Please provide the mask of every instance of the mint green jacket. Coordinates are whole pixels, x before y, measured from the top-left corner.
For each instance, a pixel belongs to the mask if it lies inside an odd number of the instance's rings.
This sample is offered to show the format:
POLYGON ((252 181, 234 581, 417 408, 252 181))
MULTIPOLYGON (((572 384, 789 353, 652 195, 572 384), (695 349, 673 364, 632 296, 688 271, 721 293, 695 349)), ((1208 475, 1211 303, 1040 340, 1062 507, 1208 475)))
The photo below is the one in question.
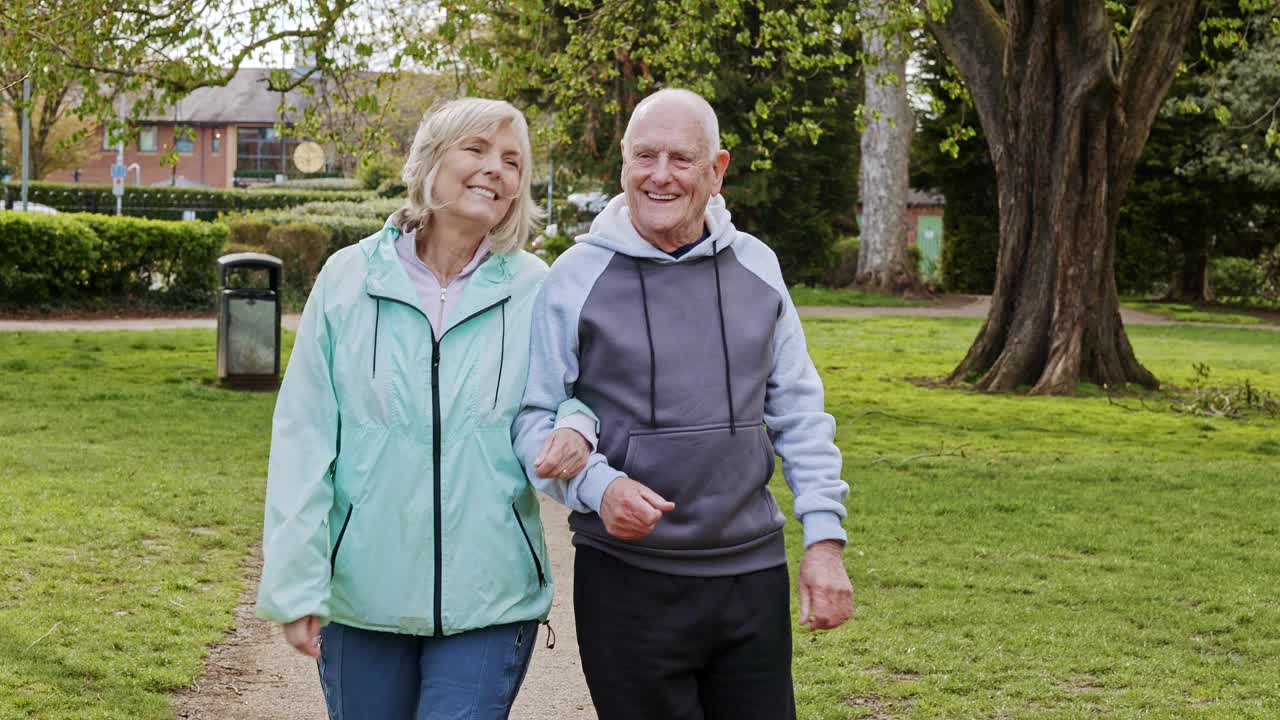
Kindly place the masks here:
POLYGON ((497 624, 546 618, 553 595, 537 497, 512 449, 511 427, 526 385, 532 304, 548 268, 529 252, 490 256, 473 272, 438 342, 393 245, 400 231, 389 224, 382 231, 333 255, 325 264, 306 304, 274 412, 264 528, 264 564, 257 604, 258 616, 281 624, 309 615, 365 629, 417 635, 447 635, 497 624))

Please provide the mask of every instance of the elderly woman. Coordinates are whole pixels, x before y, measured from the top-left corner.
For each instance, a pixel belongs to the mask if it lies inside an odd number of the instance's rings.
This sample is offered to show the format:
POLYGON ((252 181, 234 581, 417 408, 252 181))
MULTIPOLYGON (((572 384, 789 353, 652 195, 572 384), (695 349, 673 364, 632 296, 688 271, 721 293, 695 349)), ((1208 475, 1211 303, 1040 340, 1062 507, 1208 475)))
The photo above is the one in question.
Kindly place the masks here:
MULTIPOLYGON (((547 618, 552 598, 538 501, 512 449, 511 426, 525 387, 532 305, 547 267, 522 249, 538 211, 530 192, 531 155, 525 118, 507 102, 465 98, 434 108, 421 122, 404 171, 409 201, 380 232, 336 253, 323 267, 305 308, 274 415, 265 518, 263 571, 257 606, 259 616, 285 625, 285 636, 298 650, 317 659, 331 719, 506 719, 530 659, 538 622, 547 618)), ((549 439, 537 470, 567 479, 579 473, 594 442, 594 415, 572 399, 562 407, 560 429, 549 439)))

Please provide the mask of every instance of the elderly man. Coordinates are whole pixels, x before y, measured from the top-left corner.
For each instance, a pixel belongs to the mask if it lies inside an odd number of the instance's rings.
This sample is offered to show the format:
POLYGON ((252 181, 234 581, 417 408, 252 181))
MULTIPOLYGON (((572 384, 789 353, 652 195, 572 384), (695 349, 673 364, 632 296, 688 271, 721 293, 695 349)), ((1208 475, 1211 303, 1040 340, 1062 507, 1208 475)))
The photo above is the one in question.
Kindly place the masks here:
POLYGON ((576 547, 574 604, 582 664, 600 720, 793 719, 790 595, 781 513, 767 487, 778 453, 804 533, 805 552, 799 569, 800 622, 813 630, 837 627, 852 614, 852 591, 843 563, 845 496, 832 417, 824 412, 823 391, 773 252, 758 239, 735 230, 719 193, 730 156, 719 147, 718 121, 707 101, 687 90, 663 90, 643 100, 633 114, 622 141, 624 189, 552 268, 534 308, 532 355, 524 404, 516 422, 516 448, 540 488, 573 510, 570 521, 576 547), (538 455, 561 403, 571 396, 589 405, 599 417, 599 445, 582 474, 569 478, 538 455))

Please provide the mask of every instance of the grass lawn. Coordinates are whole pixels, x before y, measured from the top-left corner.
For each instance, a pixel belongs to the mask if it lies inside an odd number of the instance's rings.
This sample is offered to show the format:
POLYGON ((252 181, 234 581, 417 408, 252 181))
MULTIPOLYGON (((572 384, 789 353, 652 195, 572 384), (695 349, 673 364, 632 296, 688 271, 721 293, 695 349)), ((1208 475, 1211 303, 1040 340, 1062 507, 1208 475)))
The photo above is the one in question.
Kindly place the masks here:
POLYGON ((923 302, 908 300, 897 296, 872 294, 850 289, 839 289, 801 285, 795 285, 788 289, 795 305, 825 306, 890 307, 909 307, 929 304, 923 302))
MULTIPOLYGON (((1280 422, 1215 420, 1144 410, 1136 397, 1114 406, 1104 397, 1057 399, 992 396, 917 387, 902 378, 941 375, 957 361, 979 326, 975 320, 807 318, 811 350, 826 382, 851 484, 848 565, 860 607, 851 624, 825 635, 796 630, 796 685, 801 718, 1271 718, 1280 716, 1280 519, 1275 499, 1280 469, 1280 422)), ((259 533, 272 396, 226 392, 211 387, 213 338, 211 330, 104 334, 0 334, 0 662, 0 718, 173 718, 167 695, 196 677, 206 645, 217 641, 231 622, 242 560, 259 533)), ((1211 382, 1244 379, 1280 395, 1280 334, 1238 329, 1136 326, 1129 331, 1140 356, 1165 381, 1186 383, 1195 362, 1209 365, 1211 382)), ((793 559, 799 559, 799 527, 788 525, 793 559)))
POLYGON ((1186 322, 1214 323, 1240 325, 1249 325, 1260 324, 1264 322, 1258 317, 1209 306, 1194 306, 1189 304, 1146 301, 1142 300, 1124 300, 1123 306, 1160 315, 1171 320, 1186 322))

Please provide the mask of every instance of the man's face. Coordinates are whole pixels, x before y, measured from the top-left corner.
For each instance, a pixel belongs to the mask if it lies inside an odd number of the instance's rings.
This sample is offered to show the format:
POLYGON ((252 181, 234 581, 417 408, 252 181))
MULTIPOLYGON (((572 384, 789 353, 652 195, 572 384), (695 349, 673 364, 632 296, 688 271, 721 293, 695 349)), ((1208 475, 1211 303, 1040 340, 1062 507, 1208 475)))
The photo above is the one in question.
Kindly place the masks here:
POLYGON ((629 144, 623 148, 624 160, 621 179, 633 226, 642 237, 661 250, 669 251, 697 240, 702 234, 704 210, 711 196, 720 191, 730 155, 722 149, 712 161, 706 136, 695 111, 678 102, 659 102, 642 108, 642 115, 632 120, 629 144))

